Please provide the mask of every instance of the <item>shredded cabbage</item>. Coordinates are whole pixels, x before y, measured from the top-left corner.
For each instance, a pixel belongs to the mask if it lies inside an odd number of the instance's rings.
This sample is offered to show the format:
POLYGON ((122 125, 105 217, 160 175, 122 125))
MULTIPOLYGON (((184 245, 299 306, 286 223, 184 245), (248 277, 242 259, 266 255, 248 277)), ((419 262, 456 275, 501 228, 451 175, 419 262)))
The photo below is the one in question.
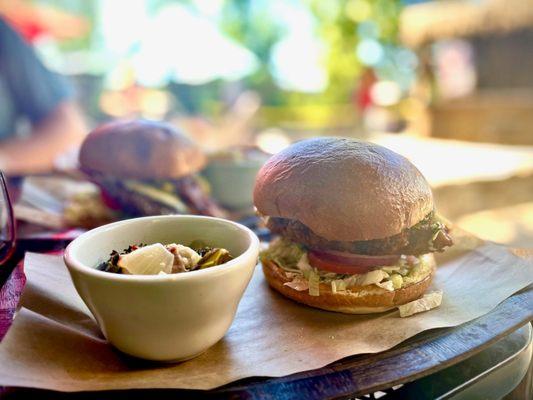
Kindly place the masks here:
POLYGON ((304 291, 309 290, 309 285, 308 280, 304 279, 301 275, 296 277, 295 277, 292 281, 284 283, 284 285, 298 291, 304 291))
POLYGON ((380 269, 390 274, 394 272, 399 272, 401 268, 400 266, 385 266, 387 267, 383 267, 380 269))
POLYGON ((315 272, 316 273, 309 263, 308 257, 307 253, 304 253, 300 258, 297 264, 298 271, 302 271, 301 272, 306 279, 309 279, 309 276, 311 272, 315 272))
POLYGON ((379 283, 376 283, 375 285, 388 291, 394 291, 394 289, 393 282, 389 280, 388 281, 384 281, 379 283))
POLYGON ((390 277, 391 282, 392 282, 394 290, 395 289, 399 289, 402 287, 403 283, 403 278, 401 275, 397 274, 392 274, 390 277))
POLYGON ((334 294, 338 292, 346 291, 346 283, 345 281, 341 279, 339 279, 331 281, 332 294, 333 292, 334 294))
POLYGON ((379 269, 380 270, 374 270, 369 272, 365 274, 356 274, 352 275, 348 278, 345 278, 348 287, 353 286, 364 286, 368 285, 377 284, 381 282, 385 279, 389 278, 389 274, 384 271, 379 269))
POLYGON ((297 265, 303 255, 306 254, 304 250, 300 245, 283 238, 278 238, 273 240, 267 249, 261 252, 261 257, 266 260, 272 261, 284 269, 287 270, 299 271, 297 265))
POLYGON ((308 277, 309 287, 309 295, 312 296, 319 296, 319 287, 320 279, 319 275, 314 272, 315 271, 310 271, 309 278, 308 277))
POLYGON ((274 262, 285 271, 286 277, 292 280, 284 284, 298 291, 308 290, 310 295, 319 296, 319 283, 325 283, 331 285, 332 294, 349 290, 354 286, 366 286, 373 285, 389 291, 398 289, 421 280, 425 276, 430 273, 430 264, 425 256, 418 257, 414 265, 412 261, 408 264, 406 256, 402 256, 396 265, 387 266, 362 274, 339 274, 314 268, 309 264, 308 255, 302 246, 283 238, 278 238, 271 243, 268 249, 261 253, 262 258, 274 262))
POLYGON ((443 294, 442 289, 437 291, 431 292, 426 294, 421 298, 405 304, 398 307, 400 313, 400 317, 404 318, 421 312, 427 311, 440 306, 442 302, 443 294))

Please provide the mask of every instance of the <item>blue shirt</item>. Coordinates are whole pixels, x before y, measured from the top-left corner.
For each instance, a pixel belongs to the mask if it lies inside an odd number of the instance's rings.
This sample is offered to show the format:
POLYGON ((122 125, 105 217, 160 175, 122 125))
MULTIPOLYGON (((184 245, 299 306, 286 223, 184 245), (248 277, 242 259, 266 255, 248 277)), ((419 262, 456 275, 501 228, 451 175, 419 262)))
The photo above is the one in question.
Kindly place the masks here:
POLYGON ((26 120, 35 125, 48 116, 61 102, 70 97, 71 92, 65 81, 57 74, 47 69, 39 59, 32 48, 0 18, 0 141, 16 134, 17 126, 21 120, 26 120))

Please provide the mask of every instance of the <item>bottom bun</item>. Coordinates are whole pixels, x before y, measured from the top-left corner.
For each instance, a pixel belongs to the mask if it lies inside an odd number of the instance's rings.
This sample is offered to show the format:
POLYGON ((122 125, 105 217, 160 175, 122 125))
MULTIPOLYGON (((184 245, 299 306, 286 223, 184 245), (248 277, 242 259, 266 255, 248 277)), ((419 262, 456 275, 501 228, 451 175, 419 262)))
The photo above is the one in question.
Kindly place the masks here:
POLYGON ((283 295, 297 302, 313 307, 325 310, 350 314, 364 314, 384 312, 395 308, 401 305, 420 298, 430 286, 435 270, 435 260, 431 257, 432 268, 429 274, 419 281, 392 292, 376 286, 355 286, 346 291, 333 293, 329 284, 321 283, 319 287, 320 296, 312 296, 306 291, 298 291, 284 284, 291 281, 286 275, 284 270, 275 263, 267 260, 262 260, 263 272, 270 286, 283 295))

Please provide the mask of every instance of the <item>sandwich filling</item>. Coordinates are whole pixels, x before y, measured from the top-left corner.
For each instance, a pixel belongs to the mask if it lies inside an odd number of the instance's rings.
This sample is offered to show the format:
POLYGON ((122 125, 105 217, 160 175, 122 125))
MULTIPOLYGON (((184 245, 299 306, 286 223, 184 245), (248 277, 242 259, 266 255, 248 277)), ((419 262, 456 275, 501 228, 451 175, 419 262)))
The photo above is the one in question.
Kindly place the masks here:
POLYGON ((91 180, 102 188, 109 203, 113 203, 124 212, 133 216, 168 214, 196 214, 220 217, 225 217, 225 212, 208 196, 208 184, 199 176, 195 175, 185 176, 178 179, 156 180, 145 180, 121 179, 105 175, 97 172, 84 170, 90 176, 91 180))
POLYGON ((374 256, 378 256, 382 254, 397 255, 407 254, 414 255, 419 255, 437 251, 442 252, 444 248, 452 245, 453 241, 449 235, 449 231, 445 224, 432 212, 415 225, 402 231, 398 234, 387 238, 348 242, 328 240, 318 235, 298 220, 278 217, 269 217, 265 223, 272 232, 298 243, 302 243, 310 248, 320 250, 320 249, 374 256))
POLYGON ((346 273, 339 273, 323 270, 312 266, 309 261, 309 251, 302 246, 285 238, 280 237, 274 240, 267 249, 261 253, 261 260, 273 262, 284 271, 285 277, 291 280, 284 284, 297 291, 308 291, 311 296, 320 296, 320 284, 330 285, 332 293, 343 292, 351 292, 351 289, 358 288, 352 292, 363 296, 370 293, 383 290, 393 291, 421 281, 431 274, 433 268, 429 255, 411 256, 402 255, 391 265, 376 266, 366 272, 350 274, 346 273), (365 286, 365 290, 360 289, 365 286))

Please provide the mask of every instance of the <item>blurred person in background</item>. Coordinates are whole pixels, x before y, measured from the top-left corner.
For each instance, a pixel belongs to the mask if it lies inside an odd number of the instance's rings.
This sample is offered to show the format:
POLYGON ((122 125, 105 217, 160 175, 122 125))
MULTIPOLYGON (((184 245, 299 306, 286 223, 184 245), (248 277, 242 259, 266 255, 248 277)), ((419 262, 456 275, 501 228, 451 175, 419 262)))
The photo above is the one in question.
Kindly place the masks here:
POLYGON ((72 91, 61 77, 46 68, 29 45, 0 17, 0 169, 9 176, 17 176, 36 173, 44 173, 52 171, 55 158, 80 144, 87 129, 80 111, 74 101, 72 91))

